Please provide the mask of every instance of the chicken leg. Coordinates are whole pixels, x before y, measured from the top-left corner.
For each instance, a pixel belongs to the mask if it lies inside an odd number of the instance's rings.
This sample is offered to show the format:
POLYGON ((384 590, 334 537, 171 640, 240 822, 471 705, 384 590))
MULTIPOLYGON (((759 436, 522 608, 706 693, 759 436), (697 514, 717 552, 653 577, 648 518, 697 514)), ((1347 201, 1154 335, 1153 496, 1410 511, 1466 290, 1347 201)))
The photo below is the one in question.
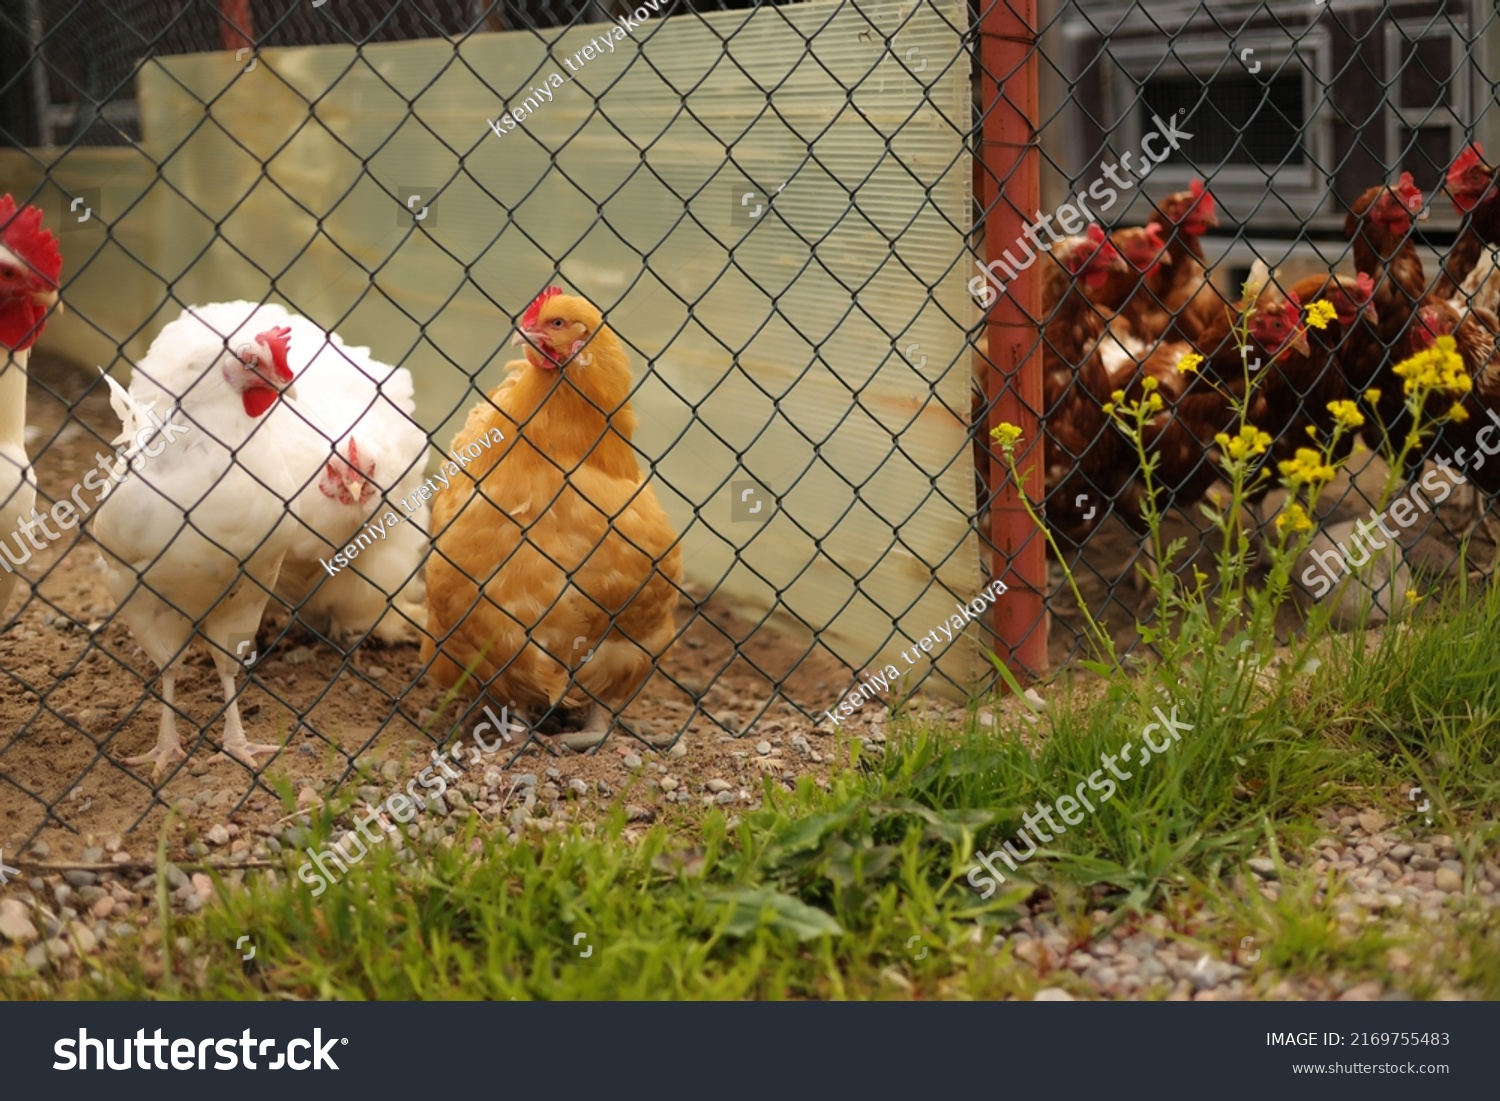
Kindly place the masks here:
POLYGON ((282 749, 281 745, 249 742, 246 737, 238 708, 235 671, 229 654, 217 647, 213 647, 213 659, 222 685, 226 707, 225 728, 222 756, 238 761, 253 770, 259 768, 255 755, 263 753, 276 754, 282 749))
POLYGON ((178 661, 170 660, 161 669, 160 675, 163 706, 156 746, 148 753, 138 756, 124 759, 125 764, 153 764, 152 779, 159 779, 162 773, 173 764, 185 758, 185 753, 181 750, 180 737, 176 729, 175 702, 175 683, 178 661))

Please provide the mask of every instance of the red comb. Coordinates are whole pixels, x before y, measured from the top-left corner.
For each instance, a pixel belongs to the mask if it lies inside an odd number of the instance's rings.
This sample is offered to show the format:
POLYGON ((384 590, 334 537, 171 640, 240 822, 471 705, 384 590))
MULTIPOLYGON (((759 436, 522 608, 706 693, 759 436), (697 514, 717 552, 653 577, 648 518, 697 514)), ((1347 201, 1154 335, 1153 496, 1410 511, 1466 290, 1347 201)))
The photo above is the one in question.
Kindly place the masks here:
POLYGON ((288 357, 290 347, 291 329, 285 325, 258 334, 255 338, 256 344, 265 344, 270 350, 273 362, 272 367, 277 377, 287 382, 293 381, 294 376, 289 366, 288 357))
POLYGON ((535 298, 522 314, 519 325, 523 329, 530 329, 538 322, 541 310, 545 303, 562 292, 561 288, 557 286, 549 286, 535 298))
POLYGON ((42 214, 35 206, 28 206, 18 211, 12 195, 7 194, 0 198, 0 222, 4 228, 0 232, 0 239, 6 247, 29 266, 53 288, 57 287, 61 272, 62 258, 58 250, 56 237, 41 227, 42 214))
POLYGON ((1410 172, 1403 172, 1400 176, 1396 188, 1396 192, 1411 212, 1416 213, 1422 209, 1423 203, 1422 192, 1415 186, 1413 178, 1410 172))
POLYGON ((1461 151, 1447 172, 1446 179, 1450 182, 1456 182, 1469 168, 1483 164, 1482 157, 1482 148, 1476 143, 1471 142, 1461 151))
POLYGON ((1150 246, 1158 250, 1164 249, 1167 245, 1161 235, 1161 228, 1158 223, 1152 222, 1144 226, 1144 235, 1147 242, 1150 246))
POLYGON ((1102 228, 1096 223, 1092 223, 1087 226, 1086 235, 1089 240, 1097 245, 1106 242, 1106 235, 1102 228))
POLYGON ((1360 273, 1357 278, 1356 283, 1359 290, 1359 296, 1356 301, 1360 305, 1366 304, 1372 300, 1375 290, 1373 279, 1368 273, 1360 273))

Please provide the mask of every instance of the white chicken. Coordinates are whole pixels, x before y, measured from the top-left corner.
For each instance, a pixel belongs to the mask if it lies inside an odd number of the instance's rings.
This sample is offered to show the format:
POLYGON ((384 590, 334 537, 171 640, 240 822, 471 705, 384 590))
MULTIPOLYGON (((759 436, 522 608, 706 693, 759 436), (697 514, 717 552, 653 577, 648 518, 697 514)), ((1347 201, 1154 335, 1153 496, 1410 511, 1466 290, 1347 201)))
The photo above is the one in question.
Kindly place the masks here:
POLYGON ((111 379, 112 402, 126 429, 115 442, 131 441, 114 484, 95 513, 94 534, 106 562, 109 587, 131 632, 161 671, 163 710, 155 749, 126 763, 151 763, 156 776, 184 756, 177 731, 174 692, 177 669, 196 635, 209 644, 225 698, 224 753, 254 768, 257 753, 275 752, 280 746, 251 743, 246 739, 236 699, 236 674, 246 640, 253 638, 295 533, 286 505, 298 488, 277 440, 267 430, 267 414, 293 392, 284 331, 236 327, 218 335, 190 312, 164 327, 133 374, 128 394, 111 379), (141 431, 153 409, 164 429, 141 431))
POLYGON ((34 510, 36 483, 25 448, 27 369, 31 346, 43 330, 48 309, 57 303, 62 260, 54 235, 41 228, 41 212, 30 206, 18 211, 12 196, 0 196, 0 348, 4 357, 0 362, 0 627, 8 621, 8 606, 19 577, 18 568, 28 560, 32 551, 27 536, 34 510))
MULTIPOLYGON (((273 411, 271 429, 283 443, 283 454, 302 487, 292 506, 299 525, 276 592, 305 624, 341 646, 372 633, 384 641, 416 641, 426 612, 420 572, 429 544, 418 488, 423 482, 428 435, 415 420, 414 384, 410 371, 374 360, 368 348, 347 346, 336 333, 326 333, 305 318, 281 311, 291 332, 291 365, 297 381, 297 398, 273 411), (357 554, 337 565, 334 555, 356 541, 357 554)), ((256 318, 280 307, 263 307, 256 318)))
POLYGON ((416 640, 412 624, 425 616, 420 571, 429 544, 416 490, 422 483, 428 436, 414 420, 414 387, 410 372, 376 361, 367 348, 347 346, 342 339, 278 305, 236 301, 192 307, 191 314, 212 333, 284 331, 288 363, 296 382, 296 399, 279 401, 269 414, 264 431, 274 440, 298 487, 291 503, 293 536, 274 592, 308 628, 341 645, 371 633, 385 641, 416 640), (335 562, 335 555, 361 536, 353 554, 335 562))

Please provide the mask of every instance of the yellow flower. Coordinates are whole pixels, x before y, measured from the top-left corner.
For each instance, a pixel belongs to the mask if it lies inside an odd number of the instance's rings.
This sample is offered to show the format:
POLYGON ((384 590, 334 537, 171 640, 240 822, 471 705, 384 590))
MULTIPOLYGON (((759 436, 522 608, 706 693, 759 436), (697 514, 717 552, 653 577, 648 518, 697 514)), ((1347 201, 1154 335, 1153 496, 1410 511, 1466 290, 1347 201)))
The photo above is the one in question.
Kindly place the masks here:
POLYGON ((1334 467, 1325 463, 1322 452, 1309 448, 1298 448, 1293 460, 1281 462, 1278 466, 1280 473, 1293 485, 1309 482, 1325 482, 1332 479, 1336 472, 1334 467))
POLYGON ((1414 606, 1422 601, 1425 598, 1414 589, 1407 589, 1404 595, 1407 603, 1414 606))
POLYGON ((1337 310, 1331 303, 1325 300, 1319 300, 1310 304, 1306 310, 1306 322, 1310 327, 1321 330, 1325 329, 1329 321, 1337 319, 1337 310))
POLYGON ((1275 525, 1278 531, 1289 528, 1293 531, 1311 531, 1315 525, 1300 503, 1292 503, 1283 510, 1276 518, 1275 525))
POLYGON ((1021 428, 1008 422, 1001 422, 992 429, 991 434, 993 439, 1007 452, 1011 451, 1016 443, 1021 438, 1023 433, 1021 428))
POLYGON ((1473 386, 1453 336, 1445 335, 1438 337, 1434 347, 1419 352, 1393 367, 1394 374, 1404 379, 1404 393, 1410 395, 1419 391, 1437 390, 1466 394, 1473 386))
POLYGON ((1242 461, 1253 456, 1263 454, 1272 442, 1271 436, 1253 425, 1243 425, 1234 438, 1223 432, 1216 434, 1215 439, 1231 461, 1242 461))
POLYGON ((1160 393, 1149 393, 1145 405, 1145 409, 1149 412, 1158 412, 1164 407, 1164 403, 1160 393))
POLYGON ((1378 388, 1370 388, 1365 391, 1363 396, 1365 401, 1373 405, 1378 403, 1381 399, 1382 393, 1378 388))
POLYGON ((1125 394, 1123 390, 1116 390, 1111 393, 1111 401, 1115 403, 1124 402, 1125 394))
POLYGON ((1115 410, 1116 406, 1116 402, 1107 402, 1102 407, 1102 411, 1107 415, 1112 414, 1115 410))
POLYGON ((1142 381, 1141 385, 1144 390, 1149 393, 1159 388, 1159 381, 1154 377, 1150 376, 1146 376, 1142 381))
POLYGON ((1352 429, 1360 427, 1365 423, 1365 419, 1354 402, 1347 400, 1337 400, 1328 403, 1327 407, 1341 426, 1352 429))
POLYGON ((1181 359, 1176 366, 1177 372, 1183 374, 1196 373, 1204 358, 1201 354, 1190 352, 1181 359))
POLYGON ((1453 421, 1461 423, 1469 419, 1469 415, 1466 409, 1460 404, 1455 403, 1450 409, 1448 413, 1448 418, 1453 421))

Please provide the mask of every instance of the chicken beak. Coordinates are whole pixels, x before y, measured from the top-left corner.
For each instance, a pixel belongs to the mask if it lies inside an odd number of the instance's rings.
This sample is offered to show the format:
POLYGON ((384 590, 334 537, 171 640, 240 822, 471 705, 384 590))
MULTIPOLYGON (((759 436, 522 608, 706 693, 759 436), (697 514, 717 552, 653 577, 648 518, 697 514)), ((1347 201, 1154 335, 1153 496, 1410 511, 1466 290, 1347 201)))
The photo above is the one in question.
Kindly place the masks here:
POLYGON ((524 338, 522 332, 518 329, 514 333, 510 343, 511 346, 516 346, 524 344, 524 338))
POLYGON ((32 292, 31 297, 33 302, 37 305, 48 309, 56 307, 59 313, 63 311, 58 292, 50 288, 32 292))
POLYGON ((1292 338, 1289 343, 1290 347, 1301 355, 1305 357, 1310 354, 1310 350, 1305 331, 1299 331, 1292 338))

